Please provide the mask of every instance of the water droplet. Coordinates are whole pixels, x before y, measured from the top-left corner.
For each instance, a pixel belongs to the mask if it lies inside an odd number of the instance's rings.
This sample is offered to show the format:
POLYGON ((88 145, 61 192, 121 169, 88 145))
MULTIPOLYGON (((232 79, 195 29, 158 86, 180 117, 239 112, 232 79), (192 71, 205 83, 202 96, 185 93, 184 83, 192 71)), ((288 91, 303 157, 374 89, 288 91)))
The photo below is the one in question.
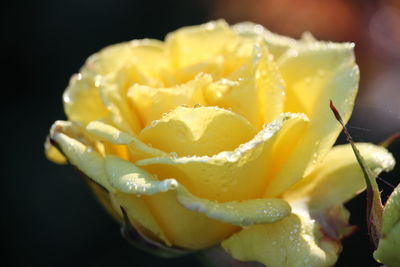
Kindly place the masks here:
POLYGON ((94 83, 95 87, 100 87, 102 83, 102 76, 98 75, 96 75, 94 79, 94 83))
POLYGON ((178 157, 178 154, 175 152, 170 152, 169 155, 169 157, 174 158, 174 159, 178 157))
POLYGON ((316 164, 317 162, 318 157, 318 153, 314 152, 312 156, 312 164, 316 164))
POLYGON ((68 96, 70 95, 64 94, 63 99, 63 100, 65 103, 69 103, 72 102, 70 97, 68 96))
POLYGON ((289 57, 297 57, 299 54, 297 50, 292 49, 287 52, 289 57))
POLYGON ((154 121, 151 121, 150 125, 151 127, 155 127, 158 123, 160 121, 156 120, 152 120, 154 121))
POLYGON ((255 25, 253 29, 256 34, 260 34, 264 31, 264 27, 258 24, 256 25, 255 25))

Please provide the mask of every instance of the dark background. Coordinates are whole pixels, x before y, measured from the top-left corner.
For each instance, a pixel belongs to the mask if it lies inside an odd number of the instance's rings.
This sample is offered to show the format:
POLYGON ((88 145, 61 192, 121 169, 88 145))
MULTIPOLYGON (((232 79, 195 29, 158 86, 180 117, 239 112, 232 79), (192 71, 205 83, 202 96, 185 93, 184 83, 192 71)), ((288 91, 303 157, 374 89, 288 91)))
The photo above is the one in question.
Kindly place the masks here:
MULTIPOLYGON (((318 20, 326 20, 330 16, 311 17, 316 22, 308 21, 308 16, 290 16, 293 8, 298 14, 303 10, 310 10, 313 1, 293 1, 288 7, 268 8, 261 16, 253 13, 267 2, 271 5, 272 1, 249 1, 242 8, 234 1, 104 1, 73 0, 65 1, 45 0, 29 1, 1 1, 1 48, 3 58, 1 112, 3 120, 1 134, 2 145, 1 214, 1 249, 5 254, 1 261, 8 266, 186 266, 200 266, 194 255, 172 260, 160 259, 133 248, 119 235, 119 227, 103 210, 72 168, 68 166, 59 166, 46 160, 43 151, 43 143, 50 126, 55 120, 64 119, 61 97, 71 75, 77 72, 89 55, 110 44, 147 37, 161 39, 169 32, 182 26, 202 23, 215 18, 221 17, 232 23, 243 20, 252 20, 263 24, 277 32, 297 36, 301 32, 321 24, 318 20), (287 15, 274 20, 262 19, 278 17, 271 11, 284 9, 287 15), (292 19, 297 28, 280 27, 292 19)), ((342 9, 326 8, 325 13, 341 11, 349 16, 348 24, 335 32, 331 23, 315 29, 316 36, 324 39, 357 41, 357 56, 361 69, 362 81, 353 119, 349 123, 350 130, 357 141, 379 142, 400 129, 400 89, 397 84, 400 68, 400 56, 381 40, 388 38, 395 45, 400 42, 393 31, 399 26, 400 16, 389 21, 381 22, 376 13, 392 1, 351 1, 351 10, 358 6, 357 12, 346 12, 342 9)), ((365 195, 363 194, 347 204, 352 212, 351 222, 360 226, 360 230, 344 242, 344 250, 339 259, 337 266, 378 266, 374 261, 364 225, 365 195)), ((381 177, 396 185, 399 181, 399 166, 395 171, 381 177)), ((399 161, 400 157, 399 141, 389 147, 399 161)), ((391 187, 383 185, 385 197, 390 192, 391 187)), ((338 5, 347 1, 330 1, 338 5)), ((338 142, 345 142, 342 136, 338 142)))

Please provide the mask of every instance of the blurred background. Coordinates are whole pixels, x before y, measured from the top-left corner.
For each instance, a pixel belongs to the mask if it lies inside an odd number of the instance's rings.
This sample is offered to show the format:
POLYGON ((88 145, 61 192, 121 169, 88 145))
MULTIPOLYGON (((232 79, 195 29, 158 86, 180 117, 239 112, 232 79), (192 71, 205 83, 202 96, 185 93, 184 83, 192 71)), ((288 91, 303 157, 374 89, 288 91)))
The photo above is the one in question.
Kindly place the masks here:
MULTIPOLYGON (((223 18, 229 22, 251 21, 262 24, 276 33, 297 37, 307 30, 319 39, 338 41, 354 41, 356 45, 356 57, 361 70, 360 91, 353 116, 348 126, 356 141, 368 141, 378 143, 394 133, 400 131, 400 1, 352 0, 251 0, 143 1, 123 0, 105 1, 74 0, 64 1, 47 0, 25 1, 19 0, 11 1, 1 1, 1 42, 3 63, 2 80, 2 103, 1 107, 3 124, 1 133, 3 152, 2 156, 1 203, 2 251, 6 252, 2 262, 9 266, 188 266, 200 266, 194 255, 172 260, 159 259, 131 247, 119 234, 119 227, 102 209, 71 167, 56 165, 46 160, 43 153, 43 142, 53 121, 64 118, 61 97, 71 75, 77 72, 88 56, 105 46, 132 39, 151 38, 163 39, 165 34, 182 26, 202 23, 212 19, 223 18)), ((379 266, 373 259, 365 227, 365 195, 362 194, 346 205, 352 212, 351 223, 359 225, 359 231, 344 241, 344 250, 336 266, 379 266)), ((400 181, 399 166, 394 171, 380 177, 395 185, 400 181)), ((398 141, 388 147, 400 162, 400 145, 398 141)), ((391 187, 381 183, 384 196, 390 194, 391 187)), ((346 142, 342 135, 337 143, 346 142)))

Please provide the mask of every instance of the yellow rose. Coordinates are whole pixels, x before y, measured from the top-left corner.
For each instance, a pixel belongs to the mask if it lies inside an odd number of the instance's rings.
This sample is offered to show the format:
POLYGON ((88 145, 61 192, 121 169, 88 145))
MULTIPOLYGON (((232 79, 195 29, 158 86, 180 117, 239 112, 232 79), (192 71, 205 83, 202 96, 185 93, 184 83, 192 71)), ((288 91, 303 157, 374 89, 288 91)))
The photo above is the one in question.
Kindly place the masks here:
MULTIPOLYGON (((238 260, 260 262, 268 266, 330 266, 335 263, 340 246, 340 239, 350 230, 347 224, 348 213, 341 205, 365 188, 363 176, 349 145, 332 147, 341 129, 328 107, 332 99, 347 122, 351 114, 358 86, 359 72, 354 60, 353 44, 316 41, 310 34, 305 34, 300 41, 273 34, 259 25, 242 23, 230 27, 222 20, 201 25, 183 28, 169 34, 164 42, 150 39, 132 41, 108 47, 90 57, 79 73, 73 76, 63 98, 68 121, 54 122, 46 148, 48 158, 61 164, 67 160, 92 180, 91 185, 103 204, 117 219, 122 220, 121 206, 128 216, 130 223, 143 235, 149 239, 169 246, 190 249, 203 249, 220 243, 225 250, 238 260)), ((394 158, 384 148, 368 144, 358 144, 367 163, 376 174, 394 167, 394 158)))

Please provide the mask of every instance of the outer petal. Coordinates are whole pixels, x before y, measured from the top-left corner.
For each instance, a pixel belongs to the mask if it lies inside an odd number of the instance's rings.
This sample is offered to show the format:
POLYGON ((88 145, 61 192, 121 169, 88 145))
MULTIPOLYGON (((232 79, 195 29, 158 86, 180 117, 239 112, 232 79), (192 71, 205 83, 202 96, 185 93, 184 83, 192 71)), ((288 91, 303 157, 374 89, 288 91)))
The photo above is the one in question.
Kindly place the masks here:
MULTIPOLYGON (((108 47, 93 55, 89 58, 79 74, 74 75, 71 79, 69 85, 63 94, 64 108, 69 120, 81 122, 85 124, 93 120, 108 117, 110 111, 113 118, 118 121, 118 117, 122 115, 118 108, 126 108, 121 105, 122 97, 114 94, 120 93, 115 88, 111 89, 113 92, 106 91, 100 94, 100 85, 102 85, 103 77, 111 73, 119 72, 122 66, 135 64, 141 68, 134 71, 135 75, 131 75, 127 78, 131 79, 130 84, 134 82, 150 83, 147 77, 152 75, 156 76, 160 69, 166 69, 167 67, 163 60, 165 57, 161 56, 164 52, 162 42, 147 39, 136 41, 128 42, 108 47), (154 65, 153 63, 156 58, 158 64, 154 65), (156 66, 157 70, 153 70, 156 66)), ((135 126, 134 115, 129 122, 135 131, 135 126)), ((123 79, 120 76, 120 84, 123 79)))
POLYGON ((262 25, 249 22, 236 23, 238 24, 233 25, 233 30, 237 33, 244 37, 255 39, 262 39, 267 45, 269 50, 273 55, 275 59, 279 59, 281 55, 285 53, 289 48, 297 45, 298 41, 294 39, 284 36, 279 35, 271 32, 262 26, 262 25))
POLYGON ((250 22, 242 22, 236 24, 232 27, 234 31, 244 37, 255 39, 259 39, 263 40, 268 47, 269 51, 274 55, 275 60, 279 60, 280 57, 289 49, 304 45, 304 43, 316 41, 312 35, 308 32, 305 32, 300 40, 298 40, 285 36, 274 33, 265 28, 261 25, 250 22))
POLYGON ((139 138, 144 142, 150 144, 154 147, 167 152, 173 152, 180 156, 194 155, 199 156, 216 154, 222 151, 231 150, 251 139, 256 133, 256 129, 244 118, 237 114, 227 110, 215 107, 202 107, 194 108, 178 107, 166 115, 161 119, 152 123, 152 125, 144 129, 140 134, 139 138))
POLYGON ((116 191, 112 196, 114 208, 119 211, 120 207, 124 208, 128 215, 130 221, 135 227, 138 230, 143 234, 150 238, 163 241, 166 245, 171 246, 172 244, 165 234, 161 227, 159 221, 158 223, 148 206, 144 200, 136 195, 123 193, 124 192, 116 191))
POLYGON ((105 188, 113 193, 114 189, 109 183, 104 170, 104 160, 100 153, 96 151, 94 145, 89 145, 86 143, 81 142, 75 139, 76 138, 85 141, 82 133, 74 133, 74 129, 70 122, 57 121, 52 127, 50 133, 50 137, 59 147, 61 152, 63 153, 70 163, 76 167, 86 175, 105 188), (66 133, 74 136, 74 138, 70 137, 66 133))
POLYGON ((390 197, 385 205, 382 218, 382 227, 381 231, 382 235, 377 249, 374 253, 374 258, 390 267, 400 266, 400 255, 398 251, 400 244, 400 184, 394 190, 390 197))
POLYGON ((64 110, 69 120, 79 122, 86 124, 93 120, 104 118, 108 116, 108 112, 101 99, 99 92, 98 85, 95 81, 96 77, 96 74, 86 72, 82 72, 71 77, 69 84, 65 91, 63 95, 64 110))
POLYGON ((290 131, 291 127, 296 128, 307 123, 307 118, 301 114, 283 114, 271 123, 265 126, 254 138, 238 147, 232 151, 224 151, 212 156, 190 157, 156 157, 137 161, 138 165, 142 166, 151 173, 156 173, 161 179, 172 177, 176 178, 179 182, 187 187, 194 195, 204 198, 222 202, 231 201, 238 201, 261 197, 268 182, 267 171, 275 167, 271 163, 271 157, 274 157, 273 148, 276 140, 279 140, 281 131, 290 131))
MULTIPOLYGON (((305 198, 310 208, 315 211, 321 211, 341 204, 349 200, 365 188, 365 184, 364 177, 350 145, 335 146, 327 155, 323 162, 316 167, 310 174, 284 193, 284 198, 291 202, 297 200, 305 198)), ((395 166, 395 161, 392 155, 385 148, 366 143, 358 143, 357 146, 366 163, 375 176, 383 171, 389 171, 395 166)))
POLYGON ((295 112, 304 112, 310 119, 310 123, 299 143, 267 189, 266 196, 275 196, 283 193, 286 189, 311 171, 314 166, 322 159, 331 148, 341 130, 340 126, 336 121, 329 108, 329 100, 333 101, 337 106, 346 123, 352 111, 355 97, 357 91, 359 74, 357 66, 354 61, 353 44, 338 44, 317 42, 315 43, 306 43, 291 50, 281 57, 279 68, 287 86, 287 92, 286 111, 295 112), (278 186, 283 180, 291 182, 284 186, 278 186))
POLYGON ((178 187, 178 183, 173 179, 168 179, 161 181, 156 180, 148 173, 142 169, 137 167, 133 164, 129 162, 114 156, 107 156, 105 159, 105 167, 108 179, 110 183, 113 187, 118 189, 122 192, 127 193, 132 193, 139 196, 144 194, 151 195, 176 189, 178 187))
POLYGON ((140 83, 150 85, 156 85, 162 81, 162 77, 157 76, 163 71, 168 71, 169 66, 164 54, 164 43, 160 41, 151 39, 141 39, 109 46, 94 54, 88 59, 83 69, 85 71, 105 76, 111 73, 117 72, 133 65, 137 66, 137 73, 131 73, 132 82, 140 83), (154 81, 154 79, 159 80, 159 82, 154 81), (157 65, 153 63, 157 61, 157 65))
POLYGON ((318 227, 317 223, 304 215, 293 214, 279 221, 271 224, 255 225, 244 229, 222 242, 222 247, 236 259, 243 261, 255 261, 260 262, 269 267, 274 267, 331 266, 335 263, 337 248, 324 241, 318 227))
POLYGON ((97 74, 95 83, 98 85, 102 101, 109 112, 110 116, 114 123, 120 128, 131 133, 137 133, 142 126, 134 110, 129 104, 126 98, 127 90, 132 84, 136 83, 153 86, 158 86, 162 85, 162 72, 167 72, 169 68, 165 58, 163 43, 158 41, 145 39, 120 44, 108 47, 90 57, 83 70, 97 74), (153 63, 157 60, 157 64, 153 63))
POLYGON ((108 179, 111 185, 116 188, 121 192, 134 194, 138 196, 145 195, 152 195, 172 190, 176 190, 178 202, 182 204, 187 209, 205 214, 207 217, 231 224, 242 226, 263 223, 269 223, 277 221, 290 214, 291 208, 285 201, 278 199, 254 199, 241 202, 236 201, 220 203, 197 197, 192 194, 183 186, 178 184, 175 179, 167 179, 160 181, 155 178, 151 174, 129 162, 118 158, 114 156, 107 156, 105 160, 105 167, 108 179))
POLYGON ((147 172, 131 163, 109 155, 106 159, 105 167, 110 184, 120 190, 116 195, 117 201, 122 202, 122 207, 127 207, 128 213, 133 216, 135 212, 144 215, 143 207, 137 205, 137 196, 142 195, 156 220, 147 221, 147 227, 164 240, 171 240, 172 244, 190 248, 202 248, 216 243, 237 229, 233 225, 251 225, 261 223, 270 223, 281 219, 290 214, 290 206, 285 202, 279 199, 256 199, 240 202, 230 202, 220 203, 196 197, 173 179, 159 181, 147 172), (157 230, 155 221, 159 222, 163 230, 157 230), (166 238, 159 235, 165 232, 166 238), (200 228, 204 228, 200 234, 198 232, 200 228), (124 192, 129 194, 118 193, 124 192), (207 230, 208 234, 204 234, 207 230))
POLYGON ((221 52, 225 45, 236 38, 235 34, 232 31, 229 26, 225 21, 220 20, 218 21, 214 21, 198 26, 185 27, 169 34, 166 38, 166 45, 174 70, 183 69, 189 66, 199 64, 209 60, 213 61, 213 58, 221 52))
POLYGON ((328 105, 330 99, 338 106, 346 122, 350 116, 357 90, 359 76, 358 69, 354 61, 353 49, 354 45, 349 43, 330 43, 317 41, 308 33, 304 34, 301 40, 297 40, 269 32, 263 26, 248 22, 233 25, 233 30, 242 36, 254 39, 262 39, 278 63, 279 69, 286 84, 286 97, 285 112, 303 112, 309 117, 311 122, 301 141, 288 159, 284 166, 276 175, 273 182, 269 185, 265 196, 271 196, 278 195, 284 191, 303 176, 304 171, 308 174, 312 169, 327 153, 335 141, 341 129, 334 119, 328 105), (287 182, 282 184, 282 180, 287 182))
POLYGON ((158 156, 168 156, 165 152, 152 147, 144 143, 137 138, 133 136, 128 133, 121 131, 113 126, 102 121, 93 121, 85 127, 87 131, 101 140, 109 142, 114 145, 128 145, 129 151, 132 153, 128 154, 134 159, 158 156))
POLYGON ((178 201, 187 209, 203 213, 208 217, 214 219, 235 225, 241 226, 245 226, 257 224, 270 223, 277 221, 289 215, 291 211, 290 205, 280 199, 253 199, 240 202, 236 201, 220 203, 196 197, 190 193, 182 186, 178 191, 178 201))
POLYGON ((170 242, 176 246, 195 249, 202 249, 216 244, 230 235, 239 229, 239 227, 208 218, 205 214, 189 210, 185 208, 177 201, 176 192, 172 191, 148 196, 142 196, 142 198, 146 203, 154 217, 170 242))
MULTIPOLYGON (((143 200, 133 195, 127 195, 118 191, 110 183, 110 174, 114 176, 127 172, 127 167, 117 163, 113 164, 122 160, 112 156, 108 156, 105 160, 99 152, 95 151, 92 146, 87 145, 63 133, 62 131, 68 132, 69 129, 65 129, 69 122, 62 123, 58 122, 54 126, 50 136, 59 147, 68 159, 70 163, 76 167, 97 184, 94 185, 89 183, 99 200, 108 210, 114 207, 113 216, 120 216, 120 205, 126 209, 133 224, 140 229, 146 229, 147 232, 143 233, 150 237, 162 240, 169 245, 171 244, 164 234, 151 214, 143 200), (99 184, 111 193, 100 192, 99 184), (109 197, 111 194, 111 200, 109 197)), ((126 179, 127 184, 133 181, 137 182, 138 193, 145 190, 148 186, 137 171, 138 169, 134 170, 139 174, 135 177, 119 175, 126 179)), ((168 181, 162 183, 167 185, 168 181)), ((80 137, 75 133, 75 137, 80 137)))
POLYGON ((48 159, 58 164, 65 164, 67 163, 67 159, 64 156, 56 147, 52 145, 50 140, 48 137, 45 142, 45 154, 48 159))

